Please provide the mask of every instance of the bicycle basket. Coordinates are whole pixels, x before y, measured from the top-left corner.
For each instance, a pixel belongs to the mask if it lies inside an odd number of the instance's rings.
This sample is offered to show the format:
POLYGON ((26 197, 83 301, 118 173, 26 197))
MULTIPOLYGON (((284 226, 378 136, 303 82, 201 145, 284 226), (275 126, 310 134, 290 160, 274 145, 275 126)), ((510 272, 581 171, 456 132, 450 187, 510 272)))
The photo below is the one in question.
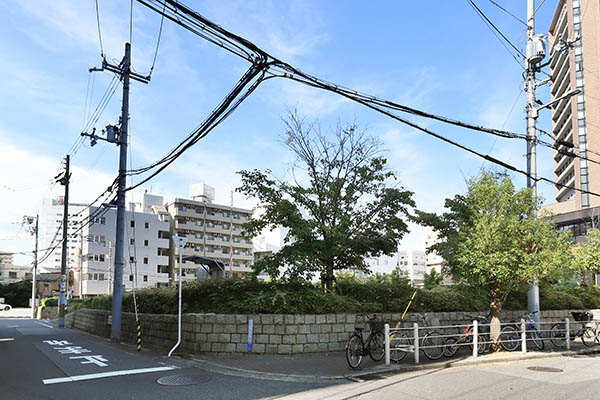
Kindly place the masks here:
POLYGON ((369 320, 368 324, 369 324, 370 329, 376 331, 383 331, 385 322, 381 320, 369 320))
POLYGON ((593 315, 591 313, 587 312, 571 312, 572 315, 575 320, 581 322, 585 322, 590 321, 593 319, 593 315))

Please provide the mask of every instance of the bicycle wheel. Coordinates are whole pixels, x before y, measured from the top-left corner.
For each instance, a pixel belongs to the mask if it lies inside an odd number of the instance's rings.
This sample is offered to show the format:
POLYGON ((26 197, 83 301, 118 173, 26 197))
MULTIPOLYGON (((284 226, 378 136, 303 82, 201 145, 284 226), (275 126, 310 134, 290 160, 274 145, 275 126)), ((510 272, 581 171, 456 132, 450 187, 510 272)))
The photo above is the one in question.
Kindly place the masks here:
POLYGON ((459 347, 457 343, 458 339, 454 337, 450 337, 446 339, 444 347, 444 351, 443 353, 445 357, 453 357, 457 352, 459 347))
POLYGON ((385 346, 385 338, 383 332, 374 332, 370 337, 370 342, 368 338, 368 353, 370 358, 374 361, 380 361, 384 357, 385 353, 384 344, 385 346))
POLYGON ((444 353, 444 339, 438 332, 432 331, 426 333, 422 340, 422 350, 426 357, 432 360, 436 360, 442 357, 444 353))
MULTIPOLYGON (((541 335, 537 329, 533 329, 535 330, 530 330, 528 333, 535 347, 539 350, 543 350, 544 348, 544 342, 541 336, 541 335)), ((592 342, 594 340, 593 336, 592 338, 592 342)))
POLYGON ((553 346, 560 348, 564 347, 566 343, 566 327, 565 323, 556 323, 551 327, 550 334, 550 340, 553 346))
POLYGON ((514 326, 506 325, 501 330, 500 339, 500 343, 502 348, 507 351, 514 351, 518 349, 520 342, 520 333, 514 326))
MULTIPOLYGON (((477 353, 480 354, 484 353, 487 349, 488 344, 489 340, 489 336, 481 334, 479 334, 478 337, 477 353)), ((472 352, 473 348, 473 342, 471 341, 469 345, 472 352)))
POLYGON ((350 337, 347 343, 346 350, 346 359, 350 367, 354 369, 359 367, 362 361, 364 344, 363 346, 362 336, 355 334, 350 337))
POLYGON ((405 358, 407 353, 407 349, 410 344, 408 337, 403 333, 396 333, 391 336, 390 341, 390 357, 391 361, 398 362, 405 358))
POLYGON ((591 327, 584 327, 583 330, 581 338, 583 343, 586 347, 590 347, 594 345, 596 339, 596 335, 594 331, 591 327))

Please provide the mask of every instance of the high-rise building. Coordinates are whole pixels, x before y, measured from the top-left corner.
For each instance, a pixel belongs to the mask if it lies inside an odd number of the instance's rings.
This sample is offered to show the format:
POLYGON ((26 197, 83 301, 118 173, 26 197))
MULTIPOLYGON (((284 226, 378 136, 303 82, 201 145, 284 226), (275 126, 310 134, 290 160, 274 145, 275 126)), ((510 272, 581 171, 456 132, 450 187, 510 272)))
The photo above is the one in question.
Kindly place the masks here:
POLYGON ((559 228, 573 230, 576 236, 584 235, 588 228, 597 225, 597 218, 600 214, 600 197, 581 192, 577 190, 600 193, 600 165, 586 159, 599 160, 600 146, 600 2, 593 0, 559 0, 549 30, 551 93, 552 100, 557 99, 576 89, 581 90, 579 94, 565 97, 552 107, 552 133, 555 140, 554 163, 555 196, 556 203, 543 208, 553 213, 559 228), (569 151, 578 154, 579 158, 569 155, 569 151), (571 149, 568 143, 574 144, 571 149))
MULTIPOLYGON (((54 199, 44 199, 42 203, 42 209, 39 224, 39 254, 40 262, 38 266, 42 272, 55 272, 61 270, 62 250, 61 242, 63 237, 62 231, 64 206, 63 197, 60 196, 54 199), (51 254, 46 254, 48 250, 51 254)), ((68 210, 69 216, 67 234, 69 235, 67 241, 67 270, 73 269, 76 258, 76 249, 81 247, 81 237, 79 234, 73 235, 80 227, 84 217, 82 211, 86 209, 87 205, 79 203, 69 203, 68 210)))
POLYGON ((413 287, 422 288, 424 285, 424 276, 426 272, 426 253, 423 251, 410 250, 408 251, 398 251, 397 256, 399 266, 410 281, 413 287))
MULTIPOLYGON (((227 275, 241 275, 250 273, 253 260, 252 241, 241 236, 242 224, 251 220, 253 212, 252 210, 213 203, 215 196, 214 189, 207 185, 190 185, 190 199, 176 198, 165 206, 171 217, 171 234, 188 238, 183 252, 183 256, 200 256, 209 258, 222 262, 225 266, 227 275), (232 261, 230 266, 230 257, 232 261)), ((183 279, 195 279, 200 264, 188 260, 184 265, 182 272, 183 279)), ((171 270, 174 275, 178 261, 176 250, 171 240, 171 270)))

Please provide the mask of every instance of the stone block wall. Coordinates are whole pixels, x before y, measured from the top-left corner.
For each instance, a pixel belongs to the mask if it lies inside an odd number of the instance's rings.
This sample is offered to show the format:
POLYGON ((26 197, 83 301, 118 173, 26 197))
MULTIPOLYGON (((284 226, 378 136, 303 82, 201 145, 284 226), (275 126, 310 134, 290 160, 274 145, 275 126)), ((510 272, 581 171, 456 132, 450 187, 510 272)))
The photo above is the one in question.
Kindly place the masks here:
MULTIPOLYGON (((182 319, 182 341, 180 348, 183 352, 190 353, 216 352, 222 353, 292 354, 342 351, 350 334, 354 332, 355 326, 362 326, 368 333, 368 326, 354 314, 291 315, 275 314, 242 315, 226 314, 183 314, 182 319), (252 350, 248 352, 248 334, 249 320, 253 320, 252 350)), ((177 341, 177 315, 140 314, 143 346, 159 350, 169 350, 177 341)), ((105 337, 110 337, 110 311, 81 309, 67 315, 65 323, 67 327, 81 330, 105 337)), ((427 313, 428 326, 450 326, 470 323, 472 319, 464 312, 427 313)), ((136 322, 134 313, 123 313, 121 324, 121 339, 125 342, 136 343, 136 322)), ((542 322, 555 322, 571 315, 569 310, 543 311, 541 315, 542 322)), ((382 313, 377 315, 389 323, 392 328, 401 317, 401 314, 382 313)), ((505 311, 502 317, 503 322, 520 319, 524 311, 505 311)), ((405 319, 404 327, 410 327, 416 321, 422 327, 422 321, 418 314, 408 313, 405 319)), ((483 317, 486 313, 477 313, 483 317)))

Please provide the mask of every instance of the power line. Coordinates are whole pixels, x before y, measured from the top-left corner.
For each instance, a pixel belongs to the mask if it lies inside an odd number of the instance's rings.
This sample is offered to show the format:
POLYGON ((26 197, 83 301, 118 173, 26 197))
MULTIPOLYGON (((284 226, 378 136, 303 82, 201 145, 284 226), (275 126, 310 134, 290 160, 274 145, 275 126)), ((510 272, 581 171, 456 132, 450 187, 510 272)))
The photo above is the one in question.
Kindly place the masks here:
POLYGON ((471 6, 492 32, 499 40, 503 46, 511 55, 520 66, 523 67, 521 61, 515 55, 506 45, 507 42, 523 59, 525 59, 525 55, 503 34, 475 4, 472 0, 468 0, 471 6))
POLYGON ((164 20, 164 13, 166 6, 166 1, 164 4, 163 11, 161 14, 161 19, 158 36, 157 38, 157 42, 153 59, 153 62, 149 72, 148 77, 150 78, 153 72, 155 65, 159 48, 162 32, 164 20))
POLYGON ((526 26, 527 26, 527 23, 521 19, 519 18, 509 11, 494 1, 493 0, 489 0, 490 2, 491 3, 509 15, 522 24, 526 26))
POLYGON ((99 9, 98 0, 95 1, 95 2, 97 25, 98 34, 99 38, 99 42, 101 51, 101 57, 105 59, 105 55, 103 50, 102 37, 101 33, 100 24, 99 9))

